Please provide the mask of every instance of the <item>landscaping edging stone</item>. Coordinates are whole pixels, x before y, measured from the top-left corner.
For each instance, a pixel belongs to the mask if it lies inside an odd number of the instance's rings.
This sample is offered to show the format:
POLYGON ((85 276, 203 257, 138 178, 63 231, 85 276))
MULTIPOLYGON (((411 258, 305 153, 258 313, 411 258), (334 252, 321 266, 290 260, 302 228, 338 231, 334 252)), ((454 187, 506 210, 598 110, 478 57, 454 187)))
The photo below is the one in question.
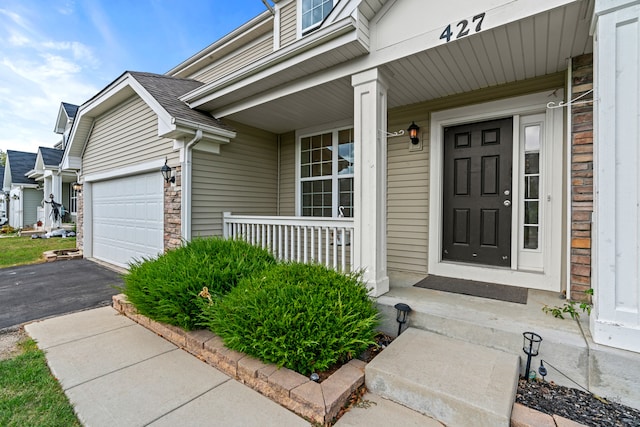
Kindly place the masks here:
POLYGON ((83 253, 81 249, 65 249, 61 250, 56 250, 46 251, 42 254, 47 262, 52 262, 60 260, 80 259, 83 258, 83 253))
POLYGON ((324 425, 330 424, 353 392, 364 384, 364 370, 367 363, 356 359, 350 361, 321 383, 317 383, 298 373, 286 368, 264 363, 259 360, 225 347, 221 338, 207 330, 185 331, 178 327, 157 322, 138 314, 134 306, 127 301, 124 293, 113 296, 113 306, 116 310, 214 367, 268 397, 277 403, 312 422, 324 425))

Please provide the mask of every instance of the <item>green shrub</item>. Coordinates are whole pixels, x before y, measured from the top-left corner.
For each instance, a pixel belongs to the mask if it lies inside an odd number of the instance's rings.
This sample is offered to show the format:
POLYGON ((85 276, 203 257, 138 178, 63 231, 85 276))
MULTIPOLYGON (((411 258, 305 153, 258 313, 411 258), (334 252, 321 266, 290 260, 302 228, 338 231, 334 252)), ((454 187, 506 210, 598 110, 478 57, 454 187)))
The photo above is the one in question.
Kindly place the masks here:
POLYGON ((261 271, 276 261, 268 251, 237 240, 225 240, 218 238, 202 238, 195 239, 184 246, 167 252, 156 259, 144 259, 131 264, 128 274, 124 276, 124 286, 122 290, 129 300, 141 314, 157 321, 179 326, 187 330, 194 329, 200 316, 202 302, 198 295, 205 286, 215 300, 228 292, 243 278, 261 271))
POLYGON ((275 265, 258 276, 248 277, 222 299, 210 305, 208 327, 224 340, 226 346, 253 356, 265 362, 287 367, 304 375, 323 371, 338 362, 343 362, 357 356, 373 343, 378 322, 378 313, 358 275, 344 275, 320 265, 292 263, 275 265))

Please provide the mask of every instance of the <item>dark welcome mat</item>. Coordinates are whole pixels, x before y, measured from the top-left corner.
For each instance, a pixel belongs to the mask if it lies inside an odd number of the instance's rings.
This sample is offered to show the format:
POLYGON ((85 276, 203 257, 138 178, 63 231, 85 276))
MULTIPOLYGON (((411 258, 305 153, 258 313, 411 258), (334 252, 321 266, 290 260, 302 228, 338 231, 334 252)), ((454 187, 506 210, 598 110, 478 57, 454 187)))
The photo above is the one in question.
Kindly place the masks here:
POLYGON ((528 289, 524 288, 467 280, 430 275, 413 286, 424 288, 461 294, 492 299, 523 304, 527 304, 528 289))

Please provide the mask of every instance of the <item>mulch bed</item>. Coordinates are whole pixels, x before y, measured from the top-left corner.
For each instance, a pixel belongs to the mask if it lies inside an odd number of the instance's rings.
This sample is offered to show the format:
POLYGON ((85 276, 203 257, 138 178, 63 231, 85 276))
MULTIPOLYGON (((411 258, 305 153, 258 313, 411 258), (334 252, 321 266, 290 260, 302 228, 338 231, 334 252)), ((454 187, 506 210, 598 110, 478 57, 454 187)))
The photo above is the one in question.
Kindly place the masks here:
POLYGON ((556 414, 566 418, 588 426, 599 427, 640 427, 640 411, 634 409, 615 402, 611 402, 604 399, 599 399, 593 395, 580 390, 557 385, 552 382, 546 382, 539 380, 528 381, 520 377, 516 398, 516 402, 528 407, 550 415, 556 414))

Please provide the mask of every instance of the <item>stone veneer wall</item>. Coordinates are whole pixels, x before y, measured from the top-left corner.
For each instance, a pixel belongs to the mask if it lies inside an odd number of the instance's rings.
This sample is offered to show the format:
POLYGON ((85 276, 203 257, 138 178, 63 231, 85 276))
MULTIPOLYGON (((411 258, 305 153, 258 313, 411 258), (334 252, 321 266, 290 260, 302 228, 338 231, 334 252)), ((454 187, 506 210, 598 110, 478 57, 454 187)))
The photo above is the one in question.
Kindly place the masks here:
POLYGON ((164 249, 166 250, 178 247, 182 244, 181 235, 181 166, 176 166, 174 174, 176 181, 175 183, 164 183, 164 249))
MULTIPOLYGON (((571 110, 572 132, 571 177, 571 252, 570 267, 571 271, 570 280, 571 299, 589 301, 589 296, 583 293, 591 287, 591 260, 593 193, 593 103, 574 105, 571 110)), ((572 87, 571 100, 593 89, 593 56, 589 54, 573 58, 572 65, 572 87)), ((578 101, 594 99, 592 92, 578 101)))

